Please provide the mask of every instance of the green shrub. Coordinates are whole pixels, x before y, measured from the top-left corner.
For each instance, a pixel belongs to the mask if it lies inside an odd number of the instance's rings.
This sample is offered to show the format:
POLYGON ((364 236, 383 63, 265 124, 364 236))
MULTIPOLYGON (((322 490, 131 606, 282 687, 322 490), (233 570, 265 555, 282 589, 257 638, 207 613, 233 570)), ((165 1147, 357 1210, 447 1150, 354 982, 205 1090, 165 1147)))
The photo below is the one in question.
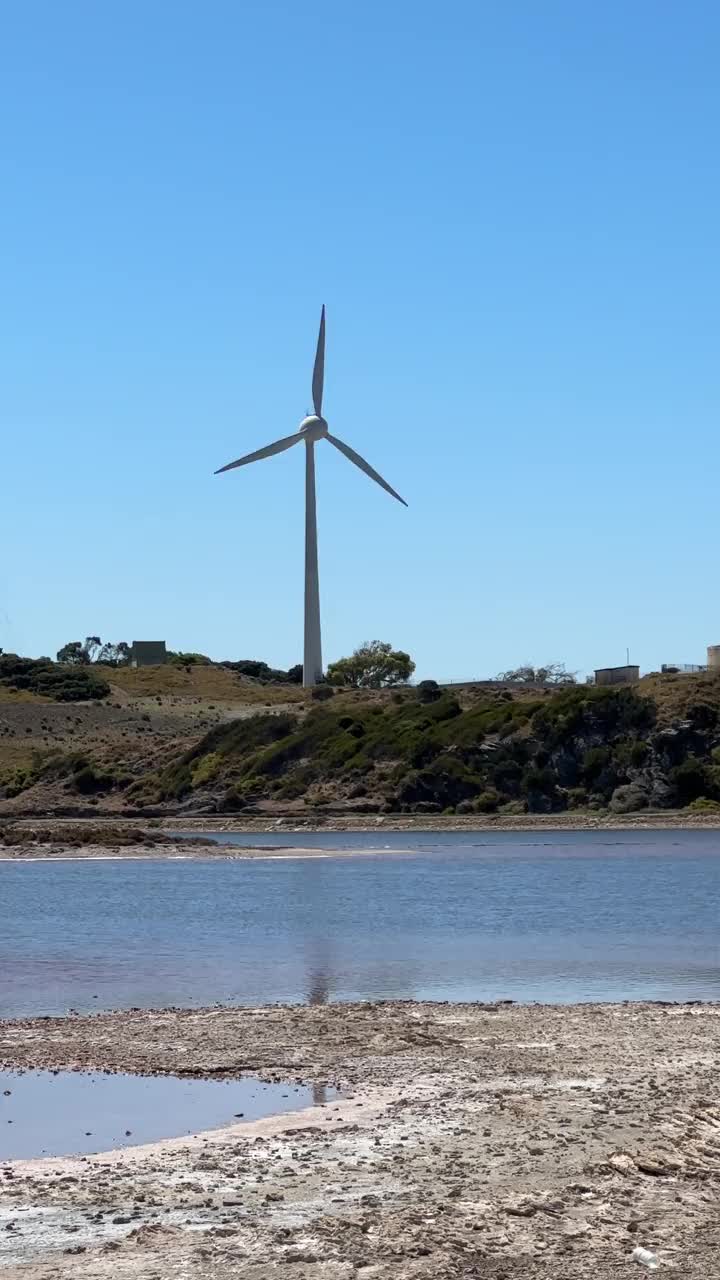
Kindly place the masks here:
POLYGON ((686 710, 687 717, 693 728, 703 731, 712 730, 717 726, 718 718, 718 710, 716 706, 706 702, 697 702, 688 706, 686 710))
POLYGON ((489 813, 496 812, 501 802, 502 798, 499 792, 494 789, 488 789, 480 793, 474 802, 474 810, 479 813, 489 813))
POLYGON ((211 665, 211 659, 207 656, 200 653, 192 652, 171 652, 168 656, 168 660, 171 665, 187 667, 198 666, 207 666, 211 665))
POLYGON ((702 813, 706 812, 711 813, 720 813, 720 802, 701 796, 692 801, 687 807, 690 811, 702 813))
POLYGON ((79 793, 85 795, 92 795, 98 792, 111 790, 115 784, 113 774, 96 769, 92 765, 86 764, 72 773, 72 788, 79 793))
POLYGON ((617 786, 611 795, 610 806, 613 813, 624 814, 640 811, 648 806, 648 794, 643 788, 634 783, 617 786))
POLYGON ((670 770, 669 779, 674 788, 677 801, 680 807, 685 807, 695 800, 705 796, 710 789, 707 766, 695 757, 690 757, 670 770))
POLYGON ((611 753, 609 747, 594 747, 586 750, 583 756, 582 767, 583 774, 588 783, 594 782, 605 769, 611 759, 611 753))
POLYGON ((585 686, 571 686, 547 699, 533 719, 533 731, 552 749, 579 737, 612 739, 621 736, 638 736, 654 726, 658 712, 653 702, 640 696, 632 687, 612 688, 585 686))
POLYGON ((568 788, 567 795, 567 800, 568 808, 573 809, 579 809, 586 806, 588 799, 588 794, 585 788, 581 787, 568 788))
POLYGON ((199 759, 194 765, 191 770, 191 782, 193 789, 213 781, 217 777, 222 761, 221 756, 216 752, 210 752, 199 759))
POLYGON ((416 698, 422 705, 436 701, 442 697, 442 691, 436 681, 428 679, 420 682, 416 688, 416 698))
POLYGON ((86 667, 53 663, 49 658, 34 659, 22 658, 17 655, 0 653, 0 686, 23 690, 61 702, 93 701, 107 697, 110 693, 110 687, 107 682, 86 667))

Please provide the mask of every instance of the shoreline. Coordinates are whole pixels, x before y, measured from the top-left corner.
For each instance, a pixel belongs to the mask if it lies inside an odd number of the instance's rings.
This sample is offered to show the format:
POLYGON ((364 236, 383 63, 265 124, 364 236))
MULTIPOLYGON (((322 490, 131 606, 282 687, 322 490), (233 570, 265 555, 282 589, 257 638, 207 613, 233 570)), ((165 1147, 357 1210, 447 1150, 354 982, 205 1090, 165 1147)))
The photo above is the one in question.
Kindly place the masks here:
POLYGON ((79 1273, 100 1280, 120 1275, 137 1280, 192 1275, 194 1280, 274 1280, 291 1275, 297 1280, 499 1280, 610 1280, 630 1273, 632 1248, 639 1245, 656 1253, 662 1267, 677 1265, 688 1280, 716 1275, 720 1244, 720 1112, 714 1091, 720 1056, 720 1005, 599 1004, 578 1006, 389 1002, 339 1005, 174 1009, 0 1022, 0 1062, 10 1069, 118 1070, 215 1078, 251 1073, 267 1079, 340 1084, 341 1098, 302 1111, 98 1155, 0 1163, 0 1222, 14 1224, 0 1233, 0 1255, 7 1280, 68 1280, 79 1273))
POLYGON ((646 810, 625 815, 564 812, 549 814, 430 815, 397 814, 375 815, 336 814, 322 815, 313 814, 255 815, 244 817, 222 817, 215 814, 183 814, 127 817, 120 813, 102 813, 71 817, 47 815, 0 815, 0 828, 21 831, 38 828, 47 831, 117 828, 127 831, 148 831, 156 841, 165 833, 170 842, 177 831, 198 836, 204 833, 263 834, 337 833, 341 834, 393 832, 427 834, 454 832, 480 833, 507 831, 520 833, 605 830, 616 831, 649 830, 720 830, 720 813, 693 813, 687 810, 646 810))
POLYGON ((390 832, 428 834, 456 832, 479 833, 506 831, 519 833, 608 830, 614 831, 651 830, 720 830, 720 814, 691 814, 686 811, 656 811, 623 816, 606 814, 595 817, 586 814, 562 813, 543 815, 489 815, 464 818, 453 815, 383 815, 373 818, 328 817, 322 820, 295 818, 233 820, 210 815, 205 818, 187 816, 181 821, 162 820, 162 830, 200 832, 254 833, 275 834, 286 832, 341 833, 345 834, 390 832))
POLYGON ((320 859, 361 856, 398 855, 411 855, 418 851, 411 849, 384 850, 380 849, 340 849, 308 848, 289 846, 244 846, 218 844, 216 854, 207 849, 196 849, 186 854, 178 853, 176 847, 166 850, 161 846, 149 846, 145 853, 119 847, 89 846, 82 848, 74 848, 71 854, 64 845, 59 849, 49 847, 41 852, 35 851, 29 855, 23 851, 3 850, 0 845, 0 864, 18 862, 24 863, 49 861, 58 862, 91 861, 101 862, 154 861, 201 861, 294 860, 308 858, 320 859))
MULTIPOLYGON (((188 853, 179 853, 176 845, 166 847, 162 845, 132 846, 95 845, 79 846, 34 844, 8 847, 0 846, 0 866, 7 864, 90 862, 99 863, 156 862, 247 862, 254 861, 349 860, 359 858, 411 858, 428 852, 420 848, 379 847, 357 848, 323 846, 311 847, 288 845, 257 845, 247 846, 218 842, 214 850, 208 847, 192 847, 188 853)), ((563 847, 551 851, 545 842, 541 845, 527 844, 523 849, 545 848, 546 853, 554 852, 559 857, 572 858, 574 852, 563 847)), ((632 852, 661 857, 673 856, 673 848, 658 851, 635 846, 632 852)), ((502 855, 502 846, 488 843, 487 850, 496 857, 502 855)), ((714 856, 714 850, 704 850, 706 856, 714 856)), ((437 851, 431 856, 442 856, 443 851, 437 851)), ((477 853, 482 849, 478 844, 473 851, 477 853)), ((450 852, 463 853, 462 847, 450 852)), ((614 856, 623 856, 617 850, 614 856)))
MULTIPOLYGON (((12 839, 6 844, 0 827, 0 863, 56 861, 194 861, 377 857, 405 857, 423 853, 422 847, 412 847, 412 837, 436 837, 441 844, 443 834, 478 836, 476 848, 503 849, 503 840, 493 846, 492 835, 536 836, 541 845, 551 846, 553 836, 594 832, 621 835, 636 832, 674 831, 687 834, 720 829, 715 823, 606 823, 591 826, 538 824, 428 827, 375 826, 371 828, 331 827, 315 828, 273 824, 251 830, 225 823, 184 828, 180 835, 175 824, 170 832, 135 824, 47 822, 40 824, 16 824, 11 831, 12 839), (324 836, 363 835, 370 838, 366 847, 328 844, 303 845, 303 836, 317 834, 324 836), (221 837, 236 835, 273 837, 284 842, 239 844, 221 837), (407 835, 410 842, 406 848, 381 843, 385 837, 393 834, 407 835)), ((561 844, 556 849, 559 855, 570 846, 561 844)), ((457 852, 463 850, 463 844, 447 847, 457 852)), ((642 851, 642 845, 632 846, 642 851)))

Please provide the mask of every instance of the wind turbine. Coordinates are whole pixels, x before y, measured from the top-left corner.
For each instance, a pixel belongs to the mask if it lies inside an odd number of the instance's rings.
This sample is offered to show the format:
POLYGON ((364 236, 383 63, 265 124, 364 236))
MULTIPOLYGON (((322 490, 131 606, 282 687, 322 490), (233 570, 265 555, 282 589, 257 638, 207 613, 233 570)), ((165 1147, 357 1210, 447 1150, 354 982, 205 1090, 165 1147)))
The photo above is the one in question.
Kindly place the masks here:
POLYGON ((312 380, 312 393, 314 413, 303 420, 297 432, 236 460, 219 469, 215 474, 219 474, 282 452, 301 442, 305 442, 306 454, 305 481, 306 490, 305 537, 304 648, 303 681, 304 687, 315 686, 323 675, 322 661, 317 538, 314 442, 326 439, 360 469, 406 507, 406 502, 359 454, 341 440, 329 433, 328 424, 322 415, 325 349, 325 308, 323 304, 312 380))

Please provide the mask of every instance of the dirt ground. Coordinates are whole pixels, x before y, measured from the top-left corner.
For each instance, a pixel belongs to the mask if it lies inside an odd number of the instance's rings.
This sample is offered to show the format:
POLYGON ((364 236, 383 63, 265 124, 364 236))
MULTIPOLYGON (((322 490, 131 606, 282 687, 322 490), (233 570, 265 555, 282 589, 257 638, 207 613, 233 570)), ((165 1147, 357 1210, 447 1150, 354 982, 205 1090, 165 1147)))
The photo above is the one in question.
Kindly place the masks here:
POLYGON ((656 1253, 661 1269, 690 1280, 720 1278, 720 1108, 718 1100, 720 1005, 527 1006, 397 1003, 145 1012, 0 1023, 0 1063, 7 1068, 87 1068, 218 1077, 250 1073, 269 1079, 340 1085, 341 1098, 305 1112, 103 1156, 0 1165, 0 1254, 7 1280, 75 1277, 149 1280, 460 1280, 598 1280, 643 1274, 630 1255, 638 1244, 656 1253))

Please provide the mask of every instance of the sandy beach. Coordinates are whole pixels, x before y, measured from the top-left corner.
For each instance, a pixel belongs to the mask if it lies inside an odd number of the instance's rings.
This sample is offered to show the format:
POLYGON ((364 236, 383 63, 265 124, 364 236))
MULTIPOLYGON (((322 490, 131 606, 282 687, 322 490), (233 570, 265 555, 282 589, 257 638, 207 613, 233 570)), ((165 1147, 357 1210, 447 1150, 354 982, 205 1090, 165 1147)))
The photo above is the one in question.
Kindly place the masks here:
POLYGON ((89 1068, 218 1078, 250 1073, 269 1079, 340 1085, 340 1099, 304 1112, 113 1154, 0 1165, 0 1215, 7 1280, 121 1276, 141 1280, 291 1277, 295 1280, 486 1280, 592 1280, 641 1274, 630 1256, 638 1244, 655 1252, 663 1269, 696 1279, 720 1276, 720 1114, 716 1084, 720 1045, 720 1007, 693 1005, 534 1006, 400 1003, 121 1013, 0 1023, 0 1059, 5 1067, 89 1068))
MULTIPOLYGON (((379 848, 355 849, 326 847, 322 848, 290 844, 279 846, 243 846, 211 842, 201 845, 175 843, 171 844, 135 845, 94 844, 75 846, 59 843, 38 842, 22 846, 0 846, 0 861, 67 861, 86 860, 123 861, 157 859, 177 860, 200 859, 213 859, 246 860, 253 859, 312 858, 378 856, 379 848)), ((392 849, 393 855, 411 854, 414 850, 392 849)))

